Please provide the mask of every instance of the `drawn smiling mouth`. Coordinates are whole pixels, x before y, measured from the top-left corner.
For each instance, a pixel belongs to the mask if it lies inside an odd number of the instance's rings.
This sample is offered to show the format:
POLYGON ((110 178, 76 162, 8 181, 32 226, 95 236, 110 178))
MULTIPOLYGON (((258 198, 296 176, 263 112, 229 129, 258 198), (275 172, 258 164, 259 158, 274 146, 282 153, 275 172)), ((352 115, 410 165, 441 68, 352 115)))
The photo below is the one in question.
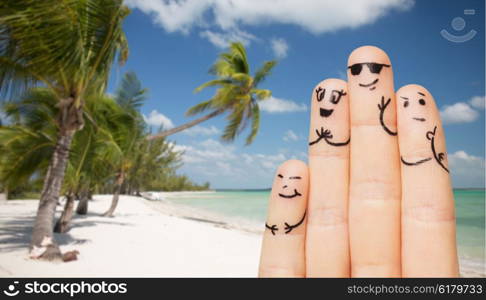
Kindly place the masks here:
POLYGON ((320 109, 320 116, 323 117, 328 117, 333 113, 333 109, 329 110, 321 108, 320 109))
POLYGON ((364 87, 371 87, 370 90, 373 90, 377 87, 373 86, 378 82, 379 79, 377 77, 374 81, 368 84, 363 84, 359 83, 359 86, 364 87))
POLYGON ((289 199, 292 198, 299 196, 301 196, 301 195, 295 188, 294 190, 294 194, 290 195, 281 194, 281 193, 278 194, 280 197, 289 199))
POLYGON ((421 122, 425 122, 427 120, 424 118, 416 118, 414 117, 413 119, 421 122))
POLYGON ((400 157, 401 160, 403 164, 410 166, 415 166, 426 162, 431 160, 432 159, 431 157, 420 160, 415 162, 411 162, 405 161, 403 157, 400 157))

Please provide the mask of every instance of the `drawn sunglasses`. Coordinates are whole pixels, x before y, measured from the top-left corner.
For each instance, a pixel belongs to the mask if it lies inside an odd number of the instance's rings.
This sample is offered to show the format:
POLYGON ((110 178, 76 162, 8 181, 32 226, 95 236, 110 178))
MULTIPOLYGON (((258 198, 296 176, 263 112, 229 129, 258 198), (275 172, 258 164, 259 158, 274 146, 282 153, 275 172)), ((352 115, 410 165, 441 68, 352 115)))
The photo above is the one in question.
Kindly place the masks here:
POLYGON ((363 65, 367 65, 371 73, 378 74, 380 73, 383 67, 389 67, 391 66, 387 64, 373 63, 355 63, 347 68, 351 70, 351 74, 354 75, 358 75, 361 73, 363 66, 363 65))

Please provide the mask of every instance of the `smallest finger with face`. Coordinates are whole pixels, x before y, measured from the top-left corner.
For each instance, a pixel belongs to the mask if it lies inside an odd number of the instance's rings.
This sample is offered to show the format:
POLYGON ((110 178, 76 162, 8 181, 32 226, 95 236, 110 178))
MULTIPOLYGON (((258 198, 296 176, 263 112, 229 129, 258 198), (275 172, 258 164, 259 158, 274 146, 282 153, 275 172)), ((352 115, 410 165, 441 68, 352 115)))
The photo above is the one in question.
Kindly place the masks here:
POLYGON ((275 175, 269 202, 267 218, 265 225, 265 229, 262 246, 262 254, 260 262, 259 275, 263 277, 301 277, 305 275, 305 264, 304 249, 306 226, 306 211, 308 194, 309 178, 307 165, 304 162, 296 160, 290 160, 283 163, 278 169, 275 175))

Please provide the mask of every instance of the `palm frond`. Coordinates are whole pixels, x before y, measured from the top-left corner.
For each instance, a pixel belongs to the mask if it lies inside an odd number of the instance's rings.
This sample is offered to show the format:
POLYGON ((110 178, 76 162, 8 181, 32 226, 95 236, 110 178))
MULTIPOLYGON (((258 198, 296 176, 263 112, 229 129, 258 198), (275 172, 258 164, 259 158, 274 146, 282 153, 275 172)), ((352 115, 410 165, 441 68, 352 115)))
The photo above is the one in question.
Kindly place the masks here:
POLYGON ((264 81, 267 76, 271 73, 272 69, 276 66, 277 62, 278 61, 268 61, 264 63, 264 65, 255 73, 254 80, 254 87, 258 86, 260 83, 264 81))
POLYGON ((240 42, 234 42, 230 44, 230 52, 232 55, 232 61, 236 68, 237 73, 244 73, 249 74, 250 72, 250 68, 248 62, 246 51, 244 45, 240 42))
POLYGON ((250 133, 246 139, 246 145, 250 145, 254 140, 259 130, 260 122, 260 115, 259 106, 256 104, 254 104, 251 109, 252 110, 251 119, 252 120, 250 133))
POLYGON ((197 87, 194 91, 196 93, 201 91, 205 88, 213 86, 218 86, 216 85, 224 86, 232 83, 232 81, 228 79, 215 79, 217 80, 212 80, 205 83, 197 87))
POLYGON ((249 86, 253 79, 249 74, 245 73, 234 73, 236 74, 232 74, 231 77, 236 83, 240 83, 243 87, 249 86))
POLYGON ((272 94, 272 93, 270 90, 266 89, 252 89, 250 92, 250 93, 255 95, 258 100, 265 100, 270 98, 272 94))
POLYGON ((186 116, 190 116, 198 114, 202 112, 204 112, 213 108, 213 99, 212 99, 205 101, 198 104, 190 108, 186 111, 186 116))
POLYGON ((109 75, 111 66, 116 57, 121 61, 125 61, 128 53, 126 38, 122 29, 122 22, 130 10, 124 6, 122 0, 61 0, 17 0, 15 1, 2 1, 0 7, 0 58, 3 63, 0 64, 0 92, 5 94, 14 90, 18 91, 34 86, 41 82, 54 89, 60 98, 70 96, 82 97, 88 90, 100 90, 98 86, 105 86, 109 75))
POLYGON ((222 136, 221 137, 222 140, 226 142, 230 142, 234 140, 236 137, 239 131, 244 115, 245 111, 245 107, 242 105, 235 107, 233 111, 227 118, 229 122, 228 123, 225 128, 222 136))
POLYGON ((134 72, 127 72, 124 76, 119 87, 118 88, 115 95, 115 100, 123 107, 132 110, 139 110, 143 104, 146 98, 147 90, 148 89, 142 88, 141 83, 134 72))

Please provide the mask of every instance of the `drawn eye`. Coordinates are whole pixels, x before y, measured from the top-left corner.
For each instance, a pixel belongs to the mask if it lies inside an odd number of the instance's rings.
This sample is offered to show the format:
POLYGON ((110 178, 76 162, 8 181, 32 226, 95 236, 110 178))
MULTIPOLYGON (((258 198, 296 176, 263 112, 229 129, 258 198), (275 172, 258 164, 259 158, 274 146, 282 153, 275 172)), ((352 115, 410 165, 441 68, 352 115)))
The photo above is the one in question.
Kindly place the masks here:
POLYGON ((333 90, 331 95, 330 102, 334 104, 338 104, 340 100, 342 95, 344 95, 345 94, 341 91, 335 90, 333 90))
POLYGON ((426 103, 424 99, 419 99, 419 104, 421 105, 425 105, 426 103))
POLYGON ((323 89, 320 87, 315 91, 316 93, 316 97, 318 102, 320 102, 324 99, 325 93, 325 89, 323 89))
POLYGON ((403 105, 405 108, 409 105, 409 101, 405 101, 403 105))

